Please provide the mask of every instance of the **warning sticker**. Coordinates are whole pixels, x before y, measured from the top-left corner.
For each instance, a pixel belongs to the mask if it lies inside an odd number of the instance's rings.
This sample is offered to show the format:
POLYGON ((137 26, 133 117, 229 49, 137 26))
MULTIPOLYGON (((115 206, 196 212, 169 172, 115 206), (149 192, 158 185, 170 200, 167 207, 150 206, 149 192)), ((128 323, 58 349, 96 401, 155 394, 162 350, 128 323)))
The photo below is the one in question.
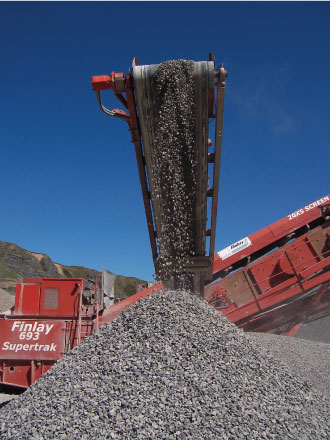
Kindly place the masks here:
POLYGON ((228 258, 247 247, 251 245, 251 240, 247 237, 246 237, 218 252, 219 257, 223 260, 227 259, 228 258))

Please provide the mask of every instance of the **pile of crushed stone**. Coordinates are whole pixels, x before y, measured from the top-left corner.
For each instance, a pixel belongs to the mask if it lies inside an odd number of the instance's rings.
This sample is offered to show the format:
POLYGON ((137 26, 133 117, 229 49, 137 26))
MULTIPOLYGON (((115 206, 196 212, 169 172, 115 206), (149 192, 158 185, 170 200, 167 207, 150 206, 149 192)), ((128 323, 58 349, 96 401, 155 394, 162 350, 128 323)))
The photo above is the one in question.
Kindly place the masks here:
POLYGON ((327 394, 330 398, 330 344, 272 334, 262 333, 248 333, 248 337, 253 340, 275 357, 279 359, 283 362, 298 376, 307 381, 314 387, 322 393, 327 394))
POLYGON ((329 399, 314 390, 285 366, 248 339, 243 332, 203 301, 188 293, 168 291, 142 299, 126 310, 116 320, 100 329, 70 352, 22 395, 9 402, 0 412, 0 439, 6 439, 195 439, 327 439, 329 432, 329 399))
POLYGON ((179 281, 182 277, 182 286, 188 288, 187 282, 192 282, 192 277, 182 274, 184 266, 188 263, 187 257, 194 255, 195 250, 194 241, 195 232, 194 227, 194 204, 196 189, 195 124, 196 125, 194 83, 194 62, 186 60, 171 60, 160 64, 153 75, 153 81, 155 93, 155 111, 156 117, 155 136, 152 148, 152 174, 153 178, 154 198, 160 198, 162 209, 161 236, 158 240, 160 255, 158 263, 159 269, 159 278, 164 281, 170 280, 175 276, 179 281))

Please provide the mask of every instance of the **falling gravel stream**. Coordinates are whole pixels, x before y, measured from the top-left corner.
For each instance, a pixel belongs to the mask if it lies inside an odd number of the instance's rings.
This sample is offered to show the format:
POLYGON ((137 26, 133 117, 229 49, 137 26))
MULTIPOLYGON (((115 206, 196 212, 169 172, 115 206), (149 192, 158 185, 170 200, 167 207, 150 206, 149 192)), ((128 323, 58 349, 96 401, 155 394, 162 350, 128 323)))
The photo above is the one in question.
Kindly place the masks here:
POLYGON ((158 263, 159 269, 159 279, 166 281, 175 277, 180 285, 187 287, 191 276, 183 275, 183 268, 188 261, 186 257, 193 256, 195 251, 194 210, 196 187, 196 166, 195 123, 196 125, 194 86, 194 62, 185 60, 171 60, 160 64, 153 75, 153 85, 155 96, 155 137, 152 147, 153 198, 161 201, 161 230, 158 241, 160 252, 158 263))

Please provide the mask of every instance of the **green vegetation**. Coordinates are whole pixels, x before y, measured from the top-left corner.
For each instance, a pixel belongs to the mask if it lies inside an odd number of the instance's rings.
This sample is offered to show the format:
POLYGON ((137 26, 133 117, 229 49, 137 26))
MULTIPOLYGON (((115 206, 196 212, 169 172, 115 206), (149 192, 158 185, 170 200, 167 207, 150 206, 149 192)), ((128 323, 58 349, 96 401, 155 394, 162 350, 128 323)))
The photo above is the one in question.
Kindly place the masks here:
POLYGON ((117 275, 119 276, 116 276, 115 283, 114 287, 115 293, 123 293, 127 296, 130 296, 136 293, 138 284, 146 283, 147 282, 133 277, 126 277, 121 275, 117 275))
POLYGON ((0 279, 9 279, 20 280, 20 276, 13 270, 9 267, 7 265, 1 258, 1 255, 0 257, 0 279))
POLYGON ((93 269, 89 269, 81 266, 67 266, 61 265, 64 275, 68 278, 73 278, 94 279, 97 275, 101 275, 101 272, 99 272, 93 269))

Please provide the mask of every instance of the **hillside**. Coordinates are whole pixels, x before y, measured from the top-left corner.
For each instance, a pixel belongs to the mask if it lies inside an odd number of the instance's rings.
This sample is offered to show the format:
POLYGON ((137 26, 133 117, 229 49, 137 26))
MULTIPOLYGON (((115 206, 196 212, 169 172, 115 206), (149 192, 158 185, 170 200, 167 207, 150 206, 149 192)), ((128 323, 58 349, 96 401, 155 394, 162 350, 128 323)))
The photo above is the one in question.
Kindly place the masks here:
MULTIPOLYGON (((25 250, 13 243, 0 241, 0 288, 4 289, 11 292, 15 290, 16 283, 21 281, 25 278, 75 278, 94 279, 96 275, 102 275, 97 270, 86 268, 82 266, 68 266, 53 262, 50 257, 45 254, 37 253, 25 250)), ((129 296, 135 293, 138 284, 146 282, 137 278, 117 275, 115 281, 114 291, 125 296, 129 296)))

